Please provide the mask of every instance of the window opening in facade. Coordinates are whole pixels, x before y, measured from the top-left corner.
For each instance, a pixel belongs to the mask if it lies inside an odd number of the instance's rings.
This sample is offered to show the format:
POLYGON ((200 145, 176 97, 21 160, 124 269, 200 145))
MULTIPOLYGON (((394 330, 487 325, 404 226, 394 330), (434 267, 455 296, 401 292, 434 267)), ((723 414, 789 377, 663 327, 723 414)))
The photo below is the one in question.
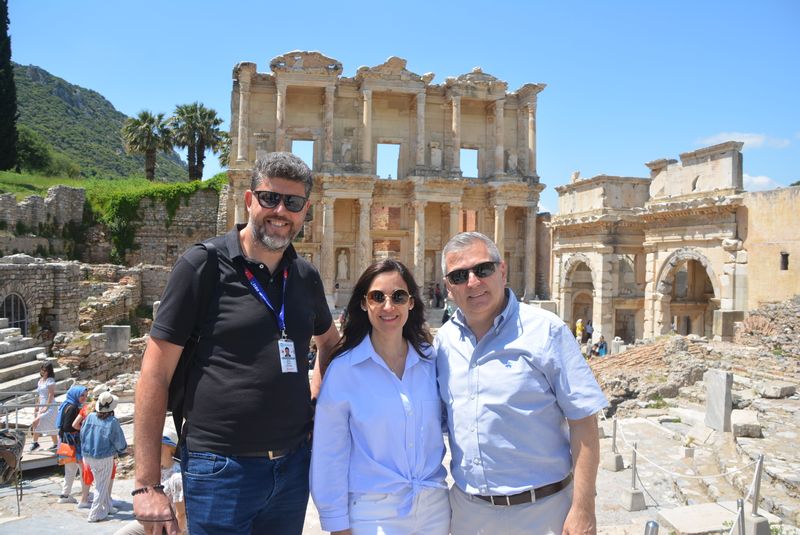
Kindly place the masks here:
POLYGON ((400 144, 389 144, 381 143, 377 145, 377 167, 376 174, 383 179, 395 179, 399 178, 399 164, 400 144))
POLYGON ((19 328, 23 336, 28 336, 28 325, 27 308, 23 299, 18 294, 10 294, 3 300, 2 307, 0 307, 0 317, 8 318, 9 328, 19 328))
POLYGON ((314 146, 315 142, 311 140, 292 140, 292 153, 299 157, 313 170, 314 168, 314 146))
POLYGON ((460 148, 460 164, 462 175, 462 177, 469 178, 479 178, 478 161, 478 150, 474 149, 460 148))

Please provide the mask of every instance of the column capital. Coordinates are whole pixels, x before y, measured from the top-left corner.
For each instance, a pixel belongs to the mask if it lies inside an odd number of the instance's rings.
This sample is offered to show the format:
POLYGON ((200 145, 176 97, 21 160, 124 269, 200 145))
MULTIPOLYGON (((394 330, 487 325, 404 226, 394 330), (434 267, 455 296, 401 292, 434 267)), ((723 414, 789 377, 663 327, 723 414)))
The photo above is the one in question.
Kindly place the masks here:
POLYGON ((330 85, 326 85, 324 89, 325 89, 326 96, 329 95, 333 95, 336 89, 336 86, 332 84, 330 85))
POLYGON ((241 78, 238 80, 240 92, 244 93, 249 92, 250 88, 251 82, 250 78, 241 78))
POLYGON ((427 206, 428 202, 429 201, 421 200, 415 200, 411 203, 414 208, 418 211, 425 208, 427 206))
POLYGON ((357 198, 360 207, 369 209, 374 201, 370 198, 357 198))
POLYGON ((332 208, 337 198, 333 197, 323 197, 319 199, 319 201, 325 208, 331 207, 332 208))
POLYGON ((277 81, 276 84, 276 90, 280 93, 285 93, 288 86, 288 83, 285 81, 277 81))
POLYGON ((372 95, 372 90, 370 89, 362 89, 361 92, 362 95, 365 100, 367 100, 371 99, 372 95))

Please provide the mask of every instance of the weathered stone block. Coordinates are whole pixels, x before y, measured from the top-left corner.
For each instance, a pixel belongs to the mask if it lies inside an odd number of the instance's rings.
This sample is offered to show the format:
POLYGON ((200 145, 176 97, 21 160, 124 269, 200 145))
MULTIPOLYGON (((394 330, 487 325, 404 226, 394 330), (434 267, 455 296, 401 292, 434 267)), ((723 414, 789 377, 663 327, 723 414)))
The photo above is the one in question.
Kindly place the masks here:
POLYGON ((105 352, 109 353, 120 352, 128 352, 129 348, 131 328, 129 325, 104 325, 102 328, 106 336, 105 352))
POLYGON ((705 424, 709 427, 718 431, 729 432, 731 430, 732 394, 733 374, 729 372, 725 372, 721 370, 708 370, 703 377, 706 388, 706 405, 705 424))
POLYGON ((713 314, 713 331, 714 340, 721 341, 732 341, 735 333, 735 323, 743 321, 744 317, 744 311, 736 310, 715 310, 713 314))
POLYGON ((795 385, 789 383, 777 381, 772 381, 768 382, 764 382, 756 384, 755 387, 756 392, 762 397, 772 399, 780 399, 789 397, 795 394, 797 390, 795 385))
POLYGON ((762 438, 762 428, 758 420, 757 411, 751 410, 733 410, 731 416, 731 423, 734 437, 739 437, 762 438))

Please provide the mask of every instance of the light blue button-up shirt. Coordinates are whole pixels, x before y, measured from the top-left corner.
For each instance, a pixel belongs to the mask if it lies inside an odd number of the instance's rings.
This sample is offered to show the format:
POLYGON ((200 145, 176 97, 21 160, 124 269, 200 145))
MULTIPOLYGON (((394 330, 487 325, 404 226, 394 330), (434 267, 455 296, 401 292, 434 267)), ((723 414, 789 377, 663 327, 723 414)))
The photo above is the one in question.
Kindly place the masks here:
POLYGON ((399 517, 409 513, 414 496, 424 487, 447 488, 444 482, 446 471, 442 464, 444 449, 441 418, 442 412, 436 384, 436 372, 433 360, 421 358, 410 344, 402 380, 397 377, 375 351, 368 335, 357 347, 335 359, 326 372, 316 409, 311 467, 311 494, 319 511, 322 528, 327 531, 348 529, 350 525, 348 504, 349 496, 369 493, 404 494, 404 500, 398 512, 399 517))
POLYGON ((439 330, 434 345, 437 358, 439 389, 446 406, 452 459, 451 473, 458 487, 470 494, 493 495, 509 495, 563 480, 570 472, 572 465, 567 419, 578 420, 594 414, 607 405, 607 401, 582 355, 574 337, 565 324, 556 315, 539 308, 519 303, 511 290, 506 290, 509 302, 485 336, 478 343, 460 310, 439 330))

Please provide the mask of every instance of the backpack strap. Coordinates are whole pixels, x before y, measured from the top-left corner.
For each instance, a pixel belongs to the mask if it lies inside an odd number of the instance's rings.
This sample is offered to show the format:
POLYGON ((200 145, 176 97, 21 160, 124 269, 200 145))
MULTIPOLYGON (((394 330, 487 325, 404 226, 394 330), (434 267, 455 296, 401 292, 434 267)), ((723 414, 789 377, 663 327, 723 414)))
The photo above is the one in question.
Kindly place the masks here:
POLYGON ((211 241, 207 240, 197 245, 207 250, 207 259, 200 276, 201 300, 192 333, 183 350, 169 387, 169 400, 168 407, 172 412, 176 432, 182 441, 182 429, 184 414, 185 387, 191 365, 191 361, 194 357, 201 336, 204 322, 207 317, 219 278, 217 247, 211 241))

